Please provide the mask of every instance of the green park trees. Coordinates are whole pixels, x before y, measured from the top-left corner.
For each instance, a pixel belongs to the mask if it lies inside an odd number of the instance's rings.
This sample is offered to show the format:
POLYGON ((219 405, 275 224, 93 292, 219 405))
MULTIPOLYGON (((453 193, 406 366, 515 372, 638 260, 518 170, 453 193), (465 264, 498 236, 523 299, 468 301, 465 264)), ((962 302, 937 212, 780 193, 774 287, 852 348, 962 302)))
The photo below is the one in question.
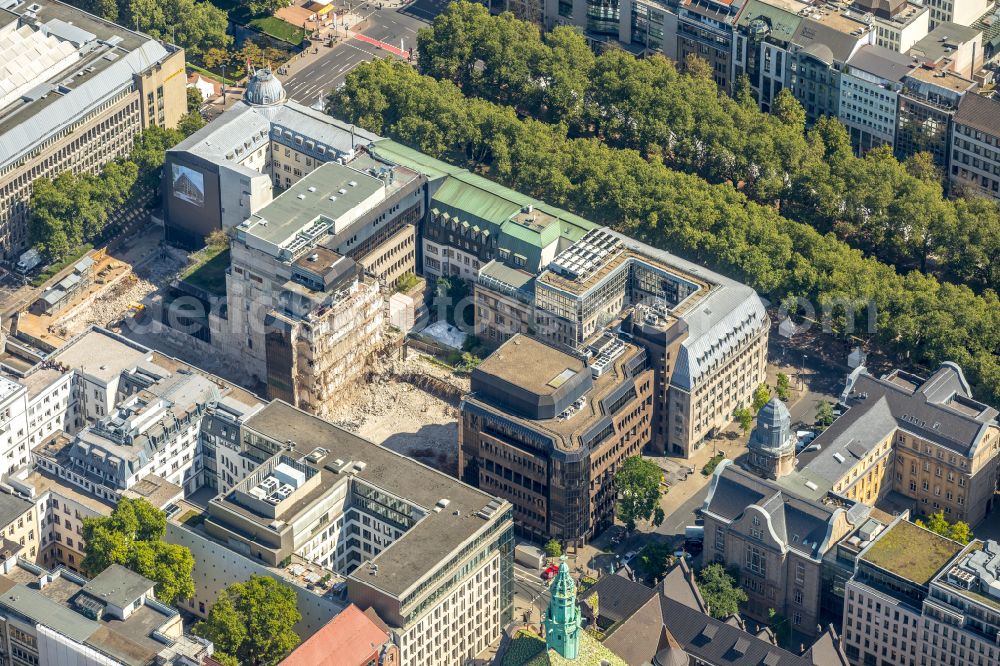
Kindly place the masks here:
POLYGON ((629 530, 634 530, 638 521, 649 521, 656 527, 664 521, 664 513, 659 501, 661 496, 660 483, 664 475, 655 463, 645 460, 639 456, 625 459, 615 474, 615 488, 619 498, 617 509, 617 517, 624 522, 629 530))
POLYGON ((250 666, 272 666, 281 661, 301 640, 292 628, 301 618, 294 589, 270 577, 253 575, 247 582, 232 584, 223 590, 209 612, 207 619, 194 626, 194 634, 213 641, 216 651, 225 655, 230 662, 250 666))
MULTIPOLYGON (((153 126, 146 129, 136 141, 128 158, 109 162, 100 175, 65 172, 53 179, 40 178, 33 182, 29 209, 28 230, 31 243, 55 259, 63 258, 82 243, 99 238, 112 214, 130 202, 135 203, 157 191, 165 150, 178 142, 185 135, 179 130, 170 130, 153 126)), ((182 118, 182 124, 190 118, 198 118, 189 122, 193 125, 202 120, 196 112, 182 118)))
POLYGON ((787 216, 840 239, 882 261, 968 284, 973 290, 1000 289, 1000 255, 997 251, 1000 205, 983 199, 945 199, 938 173, 923 155, 899 163, 888 149, 877 149, 860 158, 854 156, 846 129, 839 121, 822 118, 806 131, 804 111, 791 92, 784 90, 775 99, 773 114, 760 111, 739 80, 735 97, 722 96, 702 64, 693 59, 684 63, 682 75, 665 57, 635 58, 621 49, 609 49, 596 57, 588 53, 584 36, 569 27, 541 35, 536 27, 508 16, 494 17, 483 7, 471 2, 455 2, 418 35, 421 73, 456 84, 465 95, 516 107, 518 111, 568 130, 571 136, 596 138, 611 147, 630 149, 666 166, 735 188, 754 201, 779 208, 787 216))
MULTIPOLYGON (((706 178, 597 137, 570 137, 567 126, 520 118, 514 109, 467 96, 455 83, 418 75, 409 65, 382 60, 360 65, 347 78, 344 87, 330 97, 330 110, 337 116, 474 170, 499 182, 623 231, 642 240, 741 279, 774 301, 798 297, 817 302, 859 303, 858 314, 870 302, 878 314, 874 329, 863 334, 882 351, 928 368, 950 359, 962 365, 978 393, 988 402, 1000 399, 1000 298, 989 288, 976 294, 971 287, 944 282, 919 271, 903 272, 849 245, 832 233, 821 233, 808 224, 783 217, 772 205, 760 205, 727 183, 711 184, 706 178)), ((815 144, 816 164, 826 164, 851 154, 840 126, 817 123, 808 139, 815 144)), ((688 83, 693 92, 672 83, 689 79, 656 58, 634 66, 631 59, 616 61, 619 68, 646 67, 659 73, 662 87, 683 96, 698 94, 698 83, 688 83)), ((636 123, 627 123, 615 132, 656 131, 656 122, 670 122, 676 107, 667 106, 652 116, 635 111, 636 123)), ((794 145, 794 137, 779 132, 757 149, 799 161, 779 145, 794 145)), ((708 154, 679 135, 666 143, 672 154, 693 150, 708 159, 708 154)), ((709 130, 726 135, 742 125, 717 117, 709 130)), ((817 205, 835 210, 840 206, 836 197, 816 188, 817 205)), ((596 76, 622 80, 602 54, 596 76)), ((591 123, 617 123, 620 114, 594 119, 591 123)), ((700 114, 691 109, 687 123, 700 123, 700 114)), ((758 123, 781 122, 760 117, 758 123)))
POLYGON ((76 4, 87 11, 124 26, 144 32, 156 38, 177 44, 185 48, 188 59, 199 56, 209 49, 227 47, 233 40, 227 33, 228 21, 225 13, 207 0, 81 0, 76 4))
POLYGON ((713 563, 706 566, 699 572, 696 580, 699 591, 707 604, 712 617, 723 619, 739 612, 740 604, 745 603, 748 598, 744 590, 738 586, 734 577, 719 563, 713 563))
POLYGON ((83 522, 83 535, 85 543, 85 556, 81 564, 83 571, 92 578, 112 564, 122 565, 154 581, 157 598, 170 605, 194 595, 192 575, 194 560, 189 549, 162 541, 166 525, 166 515, 143 499, 122 498, 110 516, 85 518, 83 522))
POLYGON ((943 510, 928 515, 926 522, 919 520, 915 520, 916 524, 940 535, 963 544, 969 543, 973 536, 969 525, 963 521, 958 521, 954 523, 949 523, 945 517, 943 510))

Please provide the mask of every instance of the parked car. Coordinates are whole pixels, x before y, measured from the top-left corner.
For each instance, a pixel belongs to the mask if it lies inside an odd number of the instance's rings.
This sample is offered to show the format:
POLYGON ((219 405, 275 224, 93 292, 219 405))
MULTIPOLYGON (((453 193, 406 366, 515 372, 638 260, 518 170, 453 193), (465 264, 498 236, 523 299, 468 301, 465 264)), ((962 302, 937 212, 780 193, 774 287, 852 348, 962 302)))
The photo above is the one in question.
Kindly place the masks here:
POLYGON ((684 550, 693 556, 695 556, 702 552, 703 548, 703 541, 699 540, 687 539, 684 543, 684 550))

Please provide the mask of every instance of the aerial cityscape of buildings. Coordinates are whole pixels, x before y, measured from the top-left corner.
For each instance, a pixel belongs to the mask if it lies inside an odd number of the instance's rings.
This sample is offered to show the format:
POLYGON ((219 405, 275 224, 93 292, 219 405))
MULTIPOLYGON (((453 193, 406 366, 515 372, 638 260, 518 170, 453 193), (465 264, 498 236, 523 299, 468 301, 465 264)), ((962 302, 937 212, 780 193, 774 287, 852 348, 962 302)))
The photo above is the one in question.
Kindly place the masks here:
MULTIPOLYGON (((1000 463, 1000 413, 967 377, 968 358, 943 360, 934 367, 861 349, 826 330, 795 347, 792 321, 741 279, 609 227, 424 152, 295 100, 286 90, 283 67, 246 60, 246 80, 164 153, 156 192, 142 192, 156 238, 133 258, 144 232, 65 262, 32 285, 34 264, 3 275, 0 393, 0 665, 230 666, 236 664, 416 666, 559 664, 653 666, 988 666, 1000 663, 1000 550, 995 525, 1000 463), (361 386, 378 395, 393 374, 407 382, 380 433, 343 414, 361 386), (391 419, 417 393, 435 396, 445 417, 413 433, 391 419), (180 255, 193 261, 146 292, 130 291, 140 267, 180 255), (278 617, 237 618, 265 606, 242 586, 273 584, 287 604, 278 617), (236 655, 241 642, 285 641, 271 620, 286 621, 291 637, 271 654, 236 655), (110 317, 98 307, 103 292, 123 286, 128 304, 110 317), (431 371, 404 365, 416 355, 431 371)), ((575 26, 596 47, 704 61, 719 89, 767 112, 791 91, 808 124, 837 117, 859 156, 885 145, 900 159, 926 152, 950 195, 1000 200, 1000 102, 993 93, 1000 56, 1000 5, 986 0, 558 0, 511 0, 490 5, 544 28, 575 26)), ((0 4, 1 255, 11 267, 32 245, 32 183, 65 173, 97 175, 152 127, 171 130, 200 109, 189 93, 221 93, 201 68, 189 76, 183 48, 54 0, 0 4)), ((334 12, 315 2, 310 17, 334 12)))

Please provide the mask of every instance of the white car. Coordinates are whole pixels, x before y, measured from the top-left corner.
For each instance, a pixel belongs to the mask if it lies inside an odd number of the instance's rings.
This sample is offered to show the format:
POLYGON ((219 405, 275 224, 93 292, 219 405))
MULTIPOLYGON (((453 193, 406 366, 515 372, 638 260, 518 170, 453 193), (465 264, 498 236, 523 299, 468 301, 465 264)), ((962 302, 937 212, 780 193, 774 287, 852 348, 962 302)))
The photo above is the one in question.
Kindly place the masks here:
POLYGON ((627 564, 637 555, 637 551, 628 551, 622 558, 622 564, 627 564))

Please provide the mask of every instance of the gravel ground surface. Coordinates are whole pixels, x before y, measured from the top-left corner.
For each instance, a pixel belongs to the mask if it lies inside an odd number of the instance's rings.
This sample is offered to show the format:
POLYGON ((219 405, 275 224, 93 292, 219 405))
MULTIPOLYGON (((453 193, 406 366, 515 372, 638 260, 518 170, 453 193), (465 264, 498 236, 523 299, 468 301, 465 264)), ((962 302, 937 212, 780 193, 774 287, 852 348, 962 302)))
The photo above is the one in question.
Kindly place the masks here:
POLYGON ((168 247, 161 256, 141 266, 130 276, 123 279, 97 298, 91 306, 75 314, 70 318, 59 322, 59 326, 67 331, 68 336, 72 336, 83 331, 92 324, 105 326, 120 319, 128 313, 130 304, 140 302, 157 291, 161 285, 168 284, 171 278, 185 265, 187 258, 183 252, 168 247))
POLYGON ((361 382, 349 389, 331 415, 330 420, 351 431, 400 453, 413 457, 430 466, 453 475, 457 472, 458 428, 458 407, 454 401, 444 399, 401 378, 424 375, 444 381, 463 393, 469 390, 468 377, 457 376, 411 352, 406 362, 396 358, 382 360, 366 382, 361 382))

